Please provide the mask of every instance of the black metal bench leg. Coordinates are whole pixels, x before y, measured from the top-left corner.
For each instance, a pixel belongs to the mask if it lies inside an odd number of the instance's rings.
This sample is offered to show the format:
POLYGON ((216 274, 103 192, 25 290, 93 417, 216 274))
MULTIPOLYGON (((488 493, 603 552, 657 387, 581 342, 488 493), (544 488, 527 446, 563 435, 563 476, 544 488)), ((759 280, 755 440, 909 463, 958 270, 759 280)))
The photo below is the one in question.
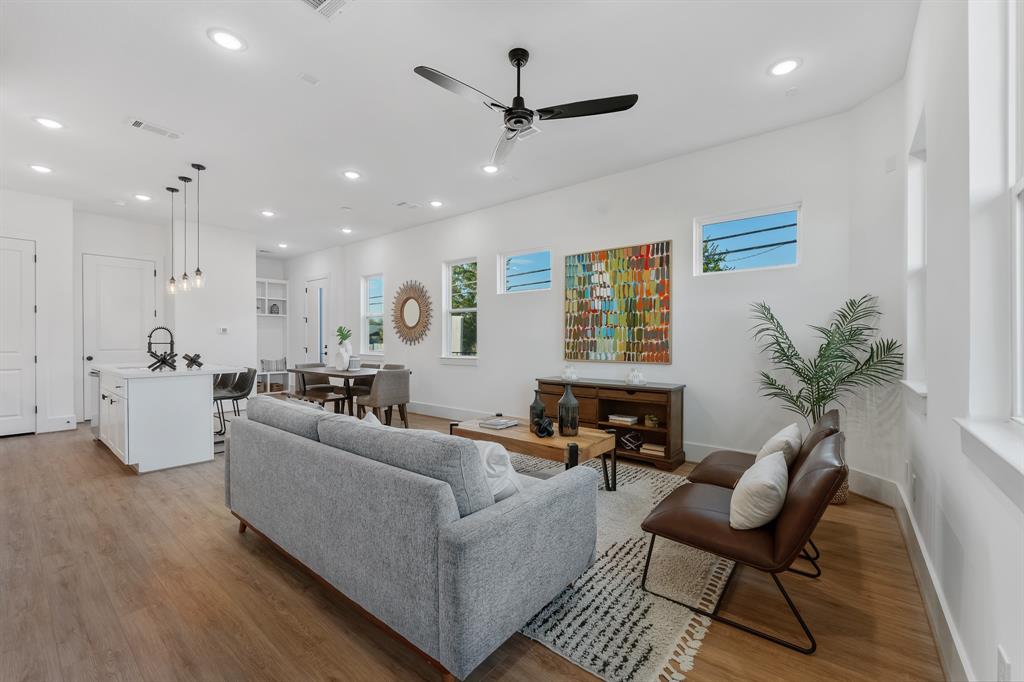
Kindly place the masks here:
POLYGON ((731 582, 731 578, 724 587, 712 612, 710 612, 649 590, 646 585, 656 535, 652 535, 644 567, 641 584, 642 590, 648 593, 687 608, 699 614, 787 648, 809 655, 814 653, 816 649, 816 641, 793 601, 788 594, 776 573, 771 574, 772 578, 810 643, 807 647, 788 641, 727 618, 718 614, 719 606, 731 582))
POLYGON ((814 554, 812 557, 805 547, 803 551, 807 554, 809 559, 816 561, 821 558, 821 553, 819 549, 814 542, 812 537, 808 539, 808 544, 814 552, 814 554))

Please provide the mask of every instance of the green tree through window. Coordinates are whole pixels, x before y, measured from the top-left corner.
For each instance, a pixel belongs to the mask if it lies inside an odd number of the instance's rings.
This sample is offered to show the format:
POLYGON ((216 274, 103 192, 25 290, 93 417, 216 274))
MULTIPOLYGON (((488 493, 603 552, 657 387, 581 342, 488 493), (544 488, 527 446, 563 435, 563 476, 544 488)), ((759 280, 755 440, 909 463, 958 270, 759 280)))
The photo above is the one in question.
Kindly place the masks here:
POLYGON ((449 354, 460 357, 467 356, 472 357, 477 355, 477 263, 473 261, 451 265, 449 269, 449 289, 450 293, 449 308, 449 354))

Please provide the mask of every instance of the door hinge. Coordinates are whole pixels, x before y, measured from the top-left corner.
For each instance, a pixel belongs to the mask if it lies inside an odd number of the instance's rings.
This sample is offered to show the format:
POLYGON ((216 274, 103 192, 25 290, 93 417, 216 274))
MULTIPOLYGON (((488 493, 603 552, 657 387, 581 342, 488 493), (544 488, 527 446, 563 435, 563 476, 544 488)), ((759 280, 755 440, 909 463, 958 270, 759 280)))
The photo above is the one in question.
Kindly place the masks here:
POLYGON ((34 355, 34 363, 38 364, 38 355, 34 355))
POLYGON ((37 415, 38 413, 38 406, 37 404, 34 408, 34 411, 37 415))
POLYGON ((157 316, 157 311, 155 308, 153 312, 154 318, 158 317, 157 316))
POLYGON ((34 254, 33 257, 33 262, 36 263, 38 262, 38 258, 37 254, 34 254))
POLYGON ((153 274, 154 278, 158 277, 157 276, 157 271, 154 267, 153 274))
POLYGON ((38 306, 36 305, 34 305, 34 313, 38 313, 38 306))

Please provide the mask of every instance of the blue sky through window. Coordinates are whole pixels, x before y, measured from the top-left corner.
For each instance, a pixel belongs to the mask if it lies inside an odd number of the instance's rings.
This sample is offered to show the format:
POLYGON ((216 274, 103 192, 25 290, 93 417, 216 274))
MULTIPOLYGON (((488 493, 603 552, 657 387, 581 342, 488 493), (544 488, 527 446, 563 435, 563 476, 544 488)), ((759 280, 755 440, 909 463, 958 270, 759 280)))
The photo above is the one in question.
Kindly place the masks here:
POLYGON ((508 256, 505 261, 505 292, 514 292, 551 289, 551 255, 549 250, 512 256, 508 256))
POLYGON ((738 270, 796 264, 797 211, 793 210, 741 219, 704 224, 702 238, 709 246, 717 247, 718 253, 725 254, 724 269, 738 270))
POLYGON ((367 313, 370 315, 383 315, 383 282, 381 276, 367 278, 367 313))

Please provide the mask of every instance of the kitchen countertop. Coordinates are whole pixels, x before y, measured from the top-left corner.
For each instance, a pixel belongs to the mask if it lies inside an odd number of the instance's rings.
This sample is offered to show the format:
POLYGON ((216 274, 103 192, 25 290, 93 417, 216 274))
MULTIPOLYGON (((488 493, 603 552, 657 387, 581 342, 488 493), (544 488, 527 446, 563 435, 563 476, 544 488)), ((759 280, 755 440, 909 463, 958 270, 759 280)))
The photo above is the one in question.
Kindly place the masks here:
POLYGON ((91 368, 102 372, 113 373, 126 378, 161 378, 204 375, 210 375, 226 373, 238 373, 246 371, 246 367, 204 364, 203 368, 191 369, 186 369, 184 361, 180 361, 178 368, 174 370, 150 371, 146 365, 132 364, 100 364, 92 365, 91 368))

